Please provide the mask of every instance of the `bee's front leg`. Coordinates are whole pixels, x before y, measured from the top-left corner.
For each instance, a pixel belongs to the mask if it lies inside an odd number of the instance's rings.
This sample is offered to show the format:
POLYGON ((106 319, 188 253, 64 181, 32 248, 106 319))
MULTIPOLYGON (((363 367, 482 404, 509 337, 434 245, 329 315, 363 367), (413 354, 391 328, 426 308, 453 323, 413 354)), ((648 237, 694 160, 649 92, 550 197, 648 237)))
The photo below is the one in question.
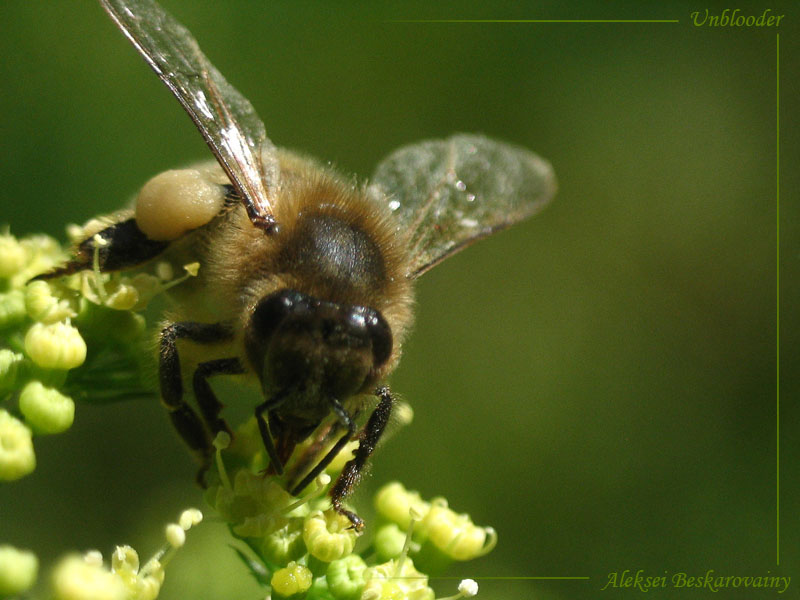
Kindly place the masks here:
MULTIPOLYGON (((222 323, 208 324, 193 322, 179 322, 169 324, 161 331, 159 365, 159 377, 162 403, 169 413, 173 425, 184 441, 198 458, 202 465, 197 479, 202 483, 204 475, 210 464, 212 453, 211 437, 209 431, 213 431, 217 424, 216 416, 219 411, 219 404, 205 381, 209 363, 204 363, 198 367, 201 391, 204 383, 211 395, 198 399, 205 417, 215 416, 214 422, 209 424, 209 429, 204 426, 202 420, 183 398, 183 385, 181 367, 176 344, 177 339, 185 339, 204 344, 221 342, 230 339, 233 334, 230 327, 222 323)), ((212 361, 209 374, 229 371, 219 371, 217 361, 212 361)), ((198 389, 198 375, 195 379, 195 389, 198 389)), ((231 365, 226 363, 225 365, 229 370, 231 365)))
POLYGON ((384 386, 376 390, 376 395, 381 399, 359 435, 359 445, 354 454, 354 458, 347 463, 330 491, 331 498, 334 509, 348 518, 357 532, 364 529, 364 521, 354 513, 343 507, 344 499, 350 494, 359 481, 366 462, 378 443, 390 418, 394 402, 389 388, 384 386))

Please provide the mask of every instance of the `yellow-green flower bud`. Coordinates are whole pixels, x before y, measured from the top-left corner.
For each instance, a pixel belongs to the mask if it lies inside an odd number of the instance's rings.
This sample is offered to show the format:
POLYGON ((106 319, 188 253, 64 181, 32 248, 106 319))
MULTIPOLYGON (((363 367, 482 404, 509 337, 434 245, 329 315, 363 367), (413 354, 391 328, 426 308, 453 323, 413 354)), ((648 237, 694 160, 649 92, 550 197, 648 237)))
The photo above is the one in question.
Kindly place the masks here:
POLYGON ((0 409, 0 480, 10 481, 18 479, 30 473, 35 469, 36 461, 33 447, 31 430, 20 421, 4 410, 0 409))
POLYGON ((448 556, 456 560, 470 560, 484 554, 491 549, 486 547, 487 537, 491 536, 490 541, 492 548, 496 537, 493 529, 479 527, 473 524, 468 514, 458 514, 448 508, 444 500, 433 502, 429 511, 421 523, 421 527, 428 539, 441 551, 448 556))
POLYGON ((111 572, 122 581, 127 590, 127 599, 132 600, 155 600, 157 597, 164 580, 164 570, 160 563, 157 559, 150 559, 140 571, 140 563, 138 553, 131 546, 117 546, 111 558, 111 572))
POLYGON ((25 301, 25 295, 23 291, 18 289, 14 289, 6 293, 0 293, 0 328, 6 328, 22 322, 26 318, 25 301))
POLYGON ((329 564, 326 572, 326 577, 329 590, 336 600, 358 600, 360 597, 365 584, 364 575, 366 568, 366 564, 360 556, 352 554, 338 560, 334 561, 329 564))
POLYGON ((401 553, 405 544, 406 536, 395 523, 389 523, 378 528, 375 534, 374 543, 375 550, 380 561, 386 561, 398 557, 401 553))
POLYGON ((239 469, 234 478, 234 491, 237 496, 249 497, 257 504, 266 508, 273 507, 279 509, 289 505, 295 499, 273 478, 265 478, 262 474, 253 473, 246 469, 239 469))
POLYGON ((106 287, 107 296, 104 303, 107 307, 117 310, 132 310, 139 302, 140 298, 138 290, 134 286, 127 282, 121 282, 117 281, 106 287))
POLYGON ((13 276, 24 267, 27 261, 26 253, 15 237, 8 234, 2 234, 0 237, 0 277, 5 278, 13 276))
POLYGON ((103 306, 106 296, 105 285, 111 277, 107 274, 98 274, 93 271, 89 272, 81 273, 79 290, 81 295, 92 304, 103 306))
POLYGON ((68 429, 73 424, 75 407, 73 400, 69 397, 60 393, 57 389, 46 387, 39 381, 30 381, 22 390, 19 400, 19 407, 27 422, 37 433, 46 434, 60 433, 68 429))
MULTIPOLYGON (((33 281, 26 286, 25 293, 25 305, 28 316, 37 321, 44 321, 49 313, 57 306, 59 299, 53 296, 50 286, 46 281, 33 281)), ((62 317, 55 320, 62 320, 62 317)))
POLYGON ((24 356, 11 350, 4 348, 0 350, 0 393, 12 390, 16 387, 19 368, 20 363, 24 360, 24 356))
MULTIPOLYGON (((287 504, 282 501, 284 496, 291 499, 291 497, 285 490, 279 489, 278 484, 270 480, 263 489, 255 489, 245 490, 237 487, 237 483, 234 483, 234 493, 229 504, 229 510, 233 518, 229 520, 238 523, 232 528, 235 534, 242 537, 262 537, 279 529, 287 523, 287 519, 282 513, 281 508, 287 504), (271 503, 269 499, 274 499, 276 503, 271 503)), ((240 469, 235 477, 236 482, 240 481, 239 474, 247 469, 240 469)), ((222 498, 223 493, 217 497, 222 498)))
POLYGON ((26 286, 25 291, 25 306, 27 314, 32 320, 48 323, 52 323, 76 316, 76 313, 70 305, 69 301, 53 294, 53 291, 49 283, 45 281, 33 281, 26 286))
POLYGON ((306 592, 311 586, 313 578, 311 571, 307 567, 298 564, 294 562, 290 562, 287 566, 276 571, 273 575, 271 581, 272 590, 275 594, 285 598, 306 592))
POLYGON ((63 256, 63 252, 58 241, 50 236, 42 234, 37 234, 26 237, 20 240, 20 244, 25 250, 29 261, 44 258, 54 262, 62 260, 63 256))
POLYGON ((303 536, 306 546, 311 555, 324 562, 331 562, 339 559, 351 553, 354 547, 356 539, 356 534, 349 519, 345 516, 332 509, 324 511, 315 511, 305 519, 303 536))
POLYGON ((83 557, 73 555, 63 559, 54 570, 52 578, 53 593, 57 600, 128 600, 128 591, 122 579, 104 568, 102 564, 92 560, 87 560, 83 557))
POLYGON ((155 556, 148 561, 136 575, 135 580, 131 584, 127 584, 129 592, 128 597, 137 600, 155 600, 158 596, 165 579, 165 567, 155 556))
POLYGON ((290 520, 288 524, 281 528, 265 536, 261 543, 261 550, 263 558, 271 563, 279 565, 285 565, 292 561, 300 558, 306 553, 306 549, 303 537, 303 519, 295 518, 290 520))
POLYGON ((435 596, 434 592, 428 585, 428 578, 415 568, 411 559, 405 557, 399 570, 394 560, 366 569, 364 573, 366 584, 362 593, 360 600, 434 600, 435 596))
POLYGON ((0 597, 13 596, 19 595, 31 588, 35 582, 38 570, 38 559, 32 552, 18 549, 8 545, 0 545, 0 597))
POLYGON ((74 223, 70 223, 65 226, 65 231, 68 242, 72 245, 77 245, 87 238, 85 231, 83 227, 74 223))
POLYGON ((24 268, 14 276, 11 283, 22 287, 32 276, 49 271, 52 267, 66 259, 59 243, 55 239, 45 235, 34 235, 23 239, 19 242, 25 251, 26 255, 26 263, 24 268))
POLYGON ((369 580, 362 593, 360 600, 406 600, 407 597, 399 583, 391 580, 369 580))
POLYGON ((111 560, 112 571, 119 574, 132 574, 135 576, 139 569, 140 563, 137 551, 133 547, 126 545, 116 547, 112 555, 111 560))
POLYGON ((335 600, 331 594, 328 585, 326 577, 315 577, 310 588, 306 594, 306 598, 318 600, 335 600))
POLYGON ((407 530, 411 521, 411 510, 420 515, 425 515, 431 506, 422 500, 418 492, 414 491, 408 491, 400 482, 392 482, 383 486, 377 493, 374 500, 376 509, 381 517, 397 524, 402 530, 407 530))
MULTIPOLYGON (((137 586, 138 573, 140 564, 138 554, 134 548, 127 546, 116 546, 111 558, 111 571, 120 578, 125 586, 130 590, 135 590, 137 586)), ((139 600, 140 596, 131 594, 131 596, 139 600)))
POLYGON ((285 526, 289 518, 306 514, 309 510, 304 505, 291 510, 287 510, 297 500, 287 492, 275 477, 265 477, 246 468, 240 468, 235 472, 232 490, 225 485, 211 487, 206 497, 209 502, 232 527, 234 534, 241 537, 254 538, 261 538, 285 526))
POLYGON ((64 322, 59 322, 48 325, 41 323, 34 324, 27 332, 24 341, 25 351, 34 363, 43 368, 67 370, 80 366, 85 360, 87 348, 84 341, 76 328, 64 322))

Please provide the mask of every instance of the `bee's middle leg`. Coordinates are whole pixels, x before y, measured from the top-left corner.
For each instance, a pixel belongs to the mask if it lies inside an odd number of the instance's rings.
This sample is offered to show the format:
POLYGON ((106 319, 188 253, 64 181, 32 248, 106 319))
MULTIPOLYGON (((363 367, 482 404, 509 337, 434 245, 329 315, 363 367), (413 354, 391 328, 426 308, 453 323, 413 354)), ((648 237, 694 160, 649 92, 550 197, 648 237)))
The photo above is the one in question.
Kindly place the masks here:
POLYGON ((246 372, 238 358, 223 358, 198 364, 193 376, 193 389, 203 419, 212 433, 215 434, 224 431, 232 433, 224 419, 219 416, 224 405, 218 400, 208 382, 208 378, 215 375, 228 374, 232 375, 246 372))
MULTIPOLYGON (((162 403, 167 410, 174 427, 184 441, 201 462, 201 468, 197 478, 201 480, 211 462, 212 450, 211 437, 202 420, 186 401, 183 396, 183 385, 180 361, 176 343, 177 339, 186 339, 198 343, 216 343, 232 338, 231 328, 221 323, 207 324, 192 322, 176 322, 168 325, 161 331, 159 365, 159 378, 162 403)), ((218 402, 211 392, 213 400, 199 400, 204 415, 218 413, 218 402)))

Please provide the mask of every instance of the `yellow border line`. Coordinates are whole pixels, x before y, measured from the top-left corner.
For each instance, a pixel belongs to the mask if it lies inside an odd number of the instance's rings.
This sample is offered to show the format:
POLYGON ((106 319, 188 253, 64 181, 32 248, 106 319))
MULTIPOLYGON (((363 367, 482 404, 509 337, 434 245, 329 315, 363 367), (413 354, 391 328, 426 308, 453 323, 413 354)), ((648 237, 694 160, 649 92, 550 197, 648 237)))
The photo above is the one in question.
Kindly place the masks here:
MULTIPOLYGON (((590 580, 589 576, 470 576, 469 579, 477 580, 590 580)), ((434 577, 420 576, 393 577, 393 579, 406 580, 419 580, 424 579, 431 580, 462 580, 466 578, 462 576, 438 576, 434 577)))
POLYGON ((506 23, 615 23, 679 23, 679 19, 394 19, 387 22, 404 23, 497 23, 501 24, 506 23))
POLYGON ((780 565, 780 235, 779 231, 780 219, 780 35, 776 33, 776 565, 780 565))

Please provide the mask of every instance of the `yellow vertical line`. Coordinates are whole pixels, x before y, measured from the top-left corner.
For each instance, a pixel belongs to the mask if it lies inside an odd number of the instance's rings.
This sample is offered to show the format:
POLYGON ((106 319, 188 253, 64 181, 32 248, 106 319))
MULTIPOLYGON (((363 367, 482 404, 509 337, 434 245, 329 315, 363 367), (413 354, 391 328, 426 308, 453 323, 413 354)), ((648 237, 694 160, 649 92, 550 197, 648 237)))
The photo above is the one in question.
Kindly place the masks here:
POLYGON ((780 239, 779 235, 780 215, 780 81, 780 35, 776 33, 776 564, 780 565, 780 239))

